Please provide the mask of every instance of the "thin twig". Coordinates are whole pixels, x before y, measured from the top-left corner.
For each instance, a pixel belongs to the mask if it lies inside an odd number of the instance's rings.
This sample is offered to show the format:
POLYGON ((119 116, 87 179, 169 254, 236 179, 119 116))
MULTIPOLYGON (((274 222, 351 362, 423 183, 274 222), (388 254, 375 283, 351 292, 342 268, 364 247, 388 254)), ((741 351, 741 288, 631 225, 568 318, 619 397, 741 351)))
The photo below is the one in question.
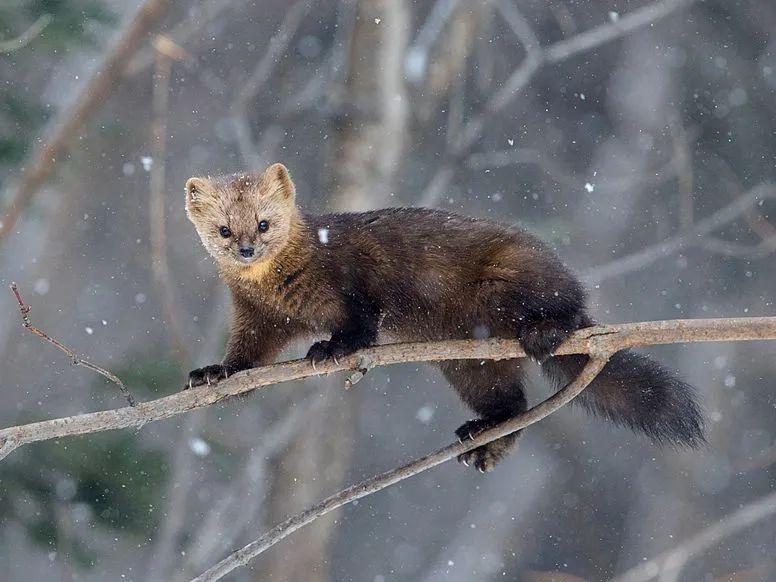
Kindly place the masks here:
POLYGON ((612 352, 596 351, 575 380, 546 400, 528 411, 481 433, 471 440, 454 443, 400 467, 386 472, 349 487, 327 498, 306 510, 280 523, 254 541, 235 552, 196 578, 191 582, 214 582, 233 570, 244 565, 292 533, 334 510, 359 499, 377 492, 401 481, 452 459, 463 453, 515 432, 541 420, 567 404, 591 383, 606 364, 612 352))
MULTIPOLYGON (((362 350, 337 362, 328 361, 313 368, 307 359, 291 361, 243 371, 215 384, 182 391, 159 399, 139 403, 135 406, 78 415, 0 429, 0 459, 25 444, 70 436, 135 427, 215 404, 230 397, 270 385, 343 371, 350 371, 407 362, 431 362, 460 359, 482 359, 499 360, 526 357, 518 341, 509 339, 487 339, 483 340, 450 340, 382 345, 362 350)), ((776 317, 751 317, 743 318, 674 320, 595 326, 577 331, 556 350, 556 356, 597 351, 613 352, 620 349, 652 345, 689 342, 761 340, 776 340, 776 317)))
POLYGON ((19 50, 27 45, 34 39, 42 33, 44 29, 48 26, 52 19, 51 15, 46 13, 41 15, 36 21, 31 24, 29 28, 16 38, 0 41, 0 53, 8 54, 19 50))
POLYGON ((612 582, 646 582, 658 576, 678 576, 683 566, 692 558, 713 547, 721 541, 762 520, 776 514, 776 491, 748 504, 713 524, 671 549, 648 561, 644 562, 612 579, 612 582))
POLYGON ((44 340, 66 354, 74 366, 80 366, 90 370, 101 375, 108 380, 118 385, 121 392, 131 407, 136 406, 136 401, 121 379, 111 372, 84 359, 78 356, 76 352, 32 324, 29 315, 31 308, 24 302, 16 283, 12 281, 10 288, 14 295, 18 303, 22 319, 22 325, 31 332, 44 340))
POLYGON ((61 111, 49 134, 40 141, 41 145, 27 164, 19 185, 12 196, 10 205, 6 208, 0 223, 0 244, 11 231, 29 203, 49 178, 58 160, 62 158, 78 132, 117 88, 125 66, 139 48, 149 32, 167 12, 172 0, 147 0, 119 35, 114 47, 110 50, 100 66, 78 95, 72 106, 61 111))

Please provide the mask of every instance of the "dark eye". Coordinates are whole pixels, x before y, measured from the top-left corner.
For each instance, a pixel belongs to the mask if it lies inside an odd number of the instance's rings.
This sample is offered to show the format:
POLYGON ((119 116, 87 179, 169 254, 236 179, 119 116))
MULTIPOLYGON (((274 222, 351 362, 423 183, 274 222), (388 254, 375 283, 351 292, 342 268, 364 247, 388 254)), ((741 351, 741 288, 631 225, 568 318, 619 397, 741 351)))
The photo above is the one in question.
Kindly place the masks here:
POLYGON ((229 238, 232 234, 232 232, 229 227, 225 226, 220 226, 219 231, 220 235, 225 238, 229 238))
POLYGON ((261 220, 259 223, 258 228, 260 232, 265 232, 269 229, 269 224, 267 220, 261 220))

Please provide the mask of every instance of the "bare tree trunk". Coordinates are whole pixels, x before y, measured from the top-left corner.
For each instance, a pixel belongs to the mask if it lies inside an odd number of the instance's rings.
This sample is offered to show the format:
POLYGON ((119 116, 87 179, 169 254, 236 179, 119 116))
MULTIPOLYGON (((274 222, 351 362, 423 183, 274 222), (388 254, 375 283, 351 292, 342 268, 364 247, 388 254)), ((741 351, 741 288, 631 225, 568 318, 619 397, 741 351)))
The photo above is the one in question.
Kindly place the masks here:
MULTIPOLYGON (((333 129, 329 184, 329 205, 335 209, 360 210, 382 206, 390 199, 394 175, 403 153, 407 114, 403 69, 403 62, 408 42, 409 12, 404 0, 364 0, 358 3, 350 50, 349 64, 342 94, 345 116, 333 129)), ((322 380, 324 404, 314 419, 299 432, 282 461, 282 469, 274 483, 269 505, 269 522, 274 523, 340 487, 347 474, 353 449, 359 390, 343 394, 340 380, 322 380)), ((321 520, 292 540, 288 547, 268 554, 268 568, 260 568, 259 580, 305 580, 309 582, 321 582, 332 579, 330 572, 332 541, 337 513, 321 520)))

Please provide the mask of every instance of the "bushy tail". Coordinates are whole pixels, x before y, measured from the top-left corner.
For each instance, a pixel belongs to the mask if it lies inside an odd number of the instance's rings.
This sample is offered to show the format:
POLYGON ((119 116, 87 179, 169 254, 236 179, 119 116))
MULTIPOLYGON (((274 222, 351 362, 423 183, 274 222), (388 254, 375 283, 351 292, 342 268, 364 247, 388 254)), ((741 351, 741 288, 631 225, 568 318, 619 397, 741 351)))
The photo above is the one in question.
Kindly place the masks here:
MULTIPOLYGON (((595 380, 576 398, 586 409, 615 423, 644 433, 656 441, 677 446, 697 447, 705 442, 703 416, 697 401, 694 388, 676 377, 650 357, 624 349, 613 356, 595 380)), ((542 367, 546 374, 561 387, 574 379, 587 361, 587 355, 551 357, 542 367)))

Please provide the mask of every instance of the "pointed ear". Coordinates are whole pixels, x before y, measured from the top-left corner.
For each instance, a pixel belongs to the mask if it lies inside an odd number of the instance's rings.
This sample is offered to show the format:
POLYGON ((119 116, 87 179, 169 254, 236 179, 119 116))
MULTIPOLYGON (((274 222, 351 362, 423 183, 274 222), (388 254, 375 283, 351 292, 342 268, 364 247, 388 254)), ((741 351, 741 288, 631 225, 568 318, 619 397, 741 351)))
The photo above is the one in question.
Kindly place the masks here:
POLYGON ((190 211, 197 210, 199 207, 205 194, 205 190, 207 185, 204 179, 196 177, 192 177, 187 180, 185 187, 186 201, 186 209, 190 211))
POLYGON ((269 196, 276 196, 286 201, 293 202, 295 198, 295 186, 286 167, 280 163, 275 163, 266 170, 263 177, 262 190, 262 194, 269 196))

